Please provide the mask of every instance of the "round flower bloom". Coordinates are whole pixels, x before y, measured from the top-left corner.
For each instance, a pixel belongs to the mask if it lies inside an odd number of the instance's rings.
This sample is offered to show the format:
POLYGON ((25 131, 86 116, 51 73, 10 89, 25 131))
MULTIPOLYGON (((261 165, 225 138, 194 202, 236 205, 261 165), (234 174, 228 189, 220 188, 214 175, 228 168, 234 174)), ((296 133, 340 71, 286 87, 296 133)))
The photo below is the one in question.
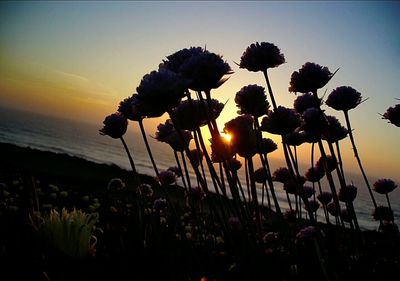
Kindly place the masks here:
POLYGON ((375 220, 389 221, 393 221, 394 219, 393 211, 389 208, 385 206, 379 206, 373 211, 372 215, 375 220))
POLYGON ((185 61, 193 56, 206 52, 200 47, 190 47, 189 49, 185 48, 174 53, 166 57, 168 59, 163 61, 159 66, 159 69, 167 69, 176 73, 180 73, 180 68, 185 61))
POLYGON ((254 121, 252 115, 241 115, 225 123, 224 130, 223 128, 224 133, 229 133, 232 137, 230 141, 234 149, 240 156, 245 157, 252 157, 256 152, 256 144, 257 144, 255 132, 253 128, 253 123, 254 121))
POLYGON ((305 174, 306 179, 311 182, 315 182, 314 183, 319 181, 324 177, 325 173, 324 169, 323 169, 320 167, 310 167, 305 174))
POLYGON ((145 197, 152 197, 153 195, 153 190, 151 186, 151 185, 143 183, 139 185, 137 189, 137 193, 140 194, 145 197))
POLYGON ((319 132, 312 131, 306 130, 303 130, 301 131, 304 142, 309 143, 317 143, 321 138, 321 133, 319 132))
POLYGON ((306 62, 299 70, 292 73, 290 83, 289 91, 292 92, 308 93, 309 92, 316 93, 317 90, 325 86, 330 80, 334 74, 331 73, 327 67, 324 67, 317 64, 316 63, 306 62))
POLYGON ((161 211, 165 209, 167 206, 167 204, 166 199, 162 198, 158 198, 160 199, 156 199, 153 204, 153 209, 157 211, 161 211))
POLYGON ((274 111, 270 111, 267 116, 262 119, 261 126, 261 130, 274 134, 285 135, 293 132, 301 123, 300 115, 292 109, 286 108, 279 105, 274 111))
POLYGON ((276 150, 277 149, 277 145, 272 139, 268 138, 262 138, 260 145, 259 152, 259 153, 268 154, 276 150))
POLYGON ((292 179, 287 180, 283 185, 284 190, 290 194, 298 194, 298 188, 303 188, 303 186, 306 181, 306 180, 304 177, 300 176, 297 183, 292 179))
POLYGON ((167 169, 168 170, 174 172, 177 177, 181 177, 182 175, 180 169, 176 166, 172 166, 167 169))
POLYGON ((330 214, 333 216, 337 217, 339 215, 338 208, 337 210, 335 203, 333 202, 331 202, 326 205, 327 210, 329 213, 330 214))
POLYGON ((158 178, 159 182, 163 185, 171 185, 176 183, 177 176, 176 175, 173 171, 167 170, 163 171, 161 171, 158 176, 158 178))
POLYGON ((382 194, 386 194, 392 192, 397 186, 393 180, 389 179, 380 179, 373 184, 373 188, 377 193, 382 194))
POLYGON ((285 143, 289 145, 295 146, 299 146, 305 142, 304 135, 302 132, 296 131, 292 131, 294 132, 285 135, 285 143))
POLYGON ((183 136, 184 142, 182 143, 181 139, 176 131, 172 122, 170 119, 167 119, 165 123, 163 125, 162 123, 157 126, 158 131, 156 132, 155 137, 158 141, 168 143, 174 151, 183 151, 185 147, 188 147, 191 139, 193 138, 190 132, 185 130, 181 131, 183 136))
POLYGON ((293 107, 299 114, 303 114, 308 108, 319 108, 321 104, 321 99, 315 97, 312 93, 308 92, 298 96, 297 97, 294 101, 293 107))
MULTIPOLYGON (((333 171, 337 168, 337 163, 331 155, 327 155, 326 158, 328 169, 328 171, 332 172, 333 171)), ((322 157, 320 157, 318 161, 316 163, 316 168, 324 170, 326 173, 324 163, 324 158, 322 157)))
POLYGON ((347 137, 348 133, 348 130, 340 124, 339 120, 336 117, 328 115, 326 117, 328 124, 325 132, 322 133, 322 139, 332 143, 339 141, 347 137))
POLYGON ((273 180, 276 181, 283 183, 284 183, 291 179, 291 176, 289 171, 288 168, 284 167, 283 167, 276 169, 273 173, 273 180))
POLYGON ((304 209, 307 211, 315 212, 319 209, 320 205, 318 201, 314 200, 309 200, 308 203, 308 208, 307 205, 304 205, 304 209))
POLYGON ((305 196, 305 197, 309 199, 310 198, 314 195, 315 191, 313 187, 306 185, 308 186, 304 186, 303 188, 303 192, 305 196))
POLYGON ((232 171, 237 171, 241 168, 242 164, 240 161, 234 158, 230 158, 232 159, 228 160, 229 162, 229 169, 232 171))
POLYGON ((317 197, 317 198, 322 205, 326 206, 331 202, 333 197, 332 194, 333 193, 327 192, 321 192, 317 197))
POLYGON ((258 169, 254 171, 254 178, 255 182, 260 183, 265 183, 267 179, 267 175, 265 169, 262 167, 258 168, 258 169))
POLYGON ((306 110, 305 110, 302 116, 304 121, 301 127, 305 131, 320 135, 325 129, 327 125, 323 112, 318 108, 313 107, 306 110))
POLYGON ((340 86, 342 87, 338 87, 331 92, 327 99, 325 103, 330 107, 336 110, 341 111, 347 111, 356 107, 361 103, 361 93, 351 87, 347 86, 340 86))
POLYGON ((240 68, 244 68, 250 71, 254 72, 261 71, 265 71, 269 68, 274 68, 284 63, 285 59, 283 54, 281 54, 280 49, 272 43, 264 42, 259 43, 257 42, 250 45, 241 56, 240 68))
POLYGON ((187 82, 179 75, 166 69, 162 69, 158 71, 153 71, 143 77, 137 89, 138 96, 142 104, 146 107, 148 115, 152 117, 158 117, 175 107, 179 104, 187 88, 187 82))
POLYGON ((316 236, 315 235, 318 233, 317 227, 316 229, 314 226, 307 226, 299 231, 296 235, 296 242, 298 242, 306 240, 311 238, 316 236))
POLYGON ((341 209, 340 216, 343 220, 345 222, 346 222, 350 223, 352 220, 352 218, 348 210, 346 209, 341 209))
POLYGON ((202 160, 203 156, 203 152, 201 150, 195 149, 191 149, 193 150, 190 150, 191 157, 193 161, 193 163, 192 164, 196 166, 196 167, 200 165, 200 163, 202 160))
POLYGON ((383 114, 382 119, 386 119, 387 120, 391 123, 398 127, 400 127, 400 104, 398 104, 393 107, 389 107, 385 113, 383 114))
POLYGON ((139 101, 138 96, 139 95, 135 94, 130 97, 126 98, 122 101, 120 103, 118 108, 118 112, 120 112, 128 119, 133 121, 137 121, 143 118, 142 117, 142 116, 139 109, 139 101))
POLYGON ((160 123, 157 127, 157 131, 155 134, 155 139, 157 139, 159 141, 164 142, 167 137, 175 131, 174 125, 171 119, 167 119, 164 124, 160 123))
POLYGON ((352 184, 344 187, 341 187, 339 191, 338 197, 340 201, 348 203, 353 202, 357 195, 357 187, 352 184))
POLYGON ((219 135, 215 135, 210 139, 211 145, 211 156, 212 162, 216 163, 220 163, 230 159, 235 155, 235 151, 232 147, 231 143, 226 140, 226 139, 219 135))
POLYGON ((118 178, 114 178, 110 180, 107 186, 107 189, 111 191, 117 191, 125 189, 126 185, 122 179, 118 178))
POLYGON ((247 85, 249 86, 244 86, 241 90, 236 93, 235 100, 236 105, 239 109, 238 114, 249 114, 257 118, 266 114, 267 114, 270 106, 266 96, 264 87, 256 85, 247 85))
POLYGON ((233 73, 232 68, 231 70, 230 65, 223 61, 222 57, 216 54, 206 51, 193 55, 184 61, 180 67, 180 72, 183 77, 189 81, 189 88, 195 91, 208 91, 217 88, 225 82, 229 78, 223 77, 233 73))
POLYGON ((207 124, 207 120, 210 120, 212 115, 215 119, 218 118, 223 109, 225 105, 217 100, 212 98, 211 102, 212 112, 211 116, 208 105, 205 101, 195 100, 185 100, 180 103, 173 111, 174 120, 176 120, 178 126, 182 129, 194 131, 199 127, 201 127, 207 124))
POLYGON ((120 138, 125 134, 127 130, 128 122, 125 116, 119 112, 116 112, 106 117, 103 122, 104 126, 103 128, 99 130, 100 134, 103 135, 107 135, 115 139, 120 138))

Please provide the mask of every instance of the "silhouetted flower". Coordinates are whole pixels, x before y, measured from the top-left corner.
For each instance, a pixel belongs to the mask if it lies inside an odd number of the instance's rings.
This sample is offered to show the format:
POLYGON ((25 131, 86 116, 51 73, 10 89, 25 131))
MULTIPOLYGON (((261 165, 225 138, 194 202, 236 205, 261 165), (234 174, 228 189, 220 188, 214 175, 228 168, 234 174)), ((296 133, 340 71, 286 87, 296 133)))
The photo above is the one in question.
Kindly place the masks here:
POLYGON ((258 169, 254 171, 254 178, 255 182, 260 183, 265 183, 267 179, 267 175, 265 169, 262 167, 258 168, 258 169))
POLYGON ((254 72, 261 71, 265 71, 269 68, 273 68, 278 66, 284 63, 285 59, 283 54, 281 54, 280 49, 272 43, 264 42, 259 43, 257 42, 250 45, 241 56, 240 68, 244 68, 250 71, 254 72))
POLYGON ((162 185, 171 185, 176 183, 177 176, 176 175, 173 171, 167 170, 163 171, 161 171, 158 176, 158 179, 162 185))
POLYGON ((344 222, 346 222, 350 223, 352 220, 352 218, 348 210, 346 209, 341 209, 340 216, 344 222))
POLYGON ((309 92, 310 93, 305 93, 301 95, 297 96, 298 97, 294 100, 294 104, 293 106, 297 113, 302 114, 309 108, 319 108, 321 104, 321 99, 317 98, 311 93, 309 92))
POLYGON ((141 119, 143 117, 142 116, 137 105, 139 103, 137 94, 135 94, 125 99, 119 103, 118 112, 120 112, 128 119, 133 121, 137 121, 141 119))
POLYGON ((300 242, 315 237, 318 232, 317 228, 316 228, 313 226, 307 226, 299 231, 296 235, 296 242, 300 242))
POLYGON ((223 76, 234 73, 230 67, 227 63, 223 61, 221 56, 207 51, 204 51, 191 56, 183 62, 180 68, 180 72, 184 78, 189 81, 189 88, 195 91, 208 91, 217 88, 224 83, 228 79, 223 76))
POLYGON ((107 186, 107 189, 111 191, 119 191, 125 189, 126 185, 124 181, 122 179, 118 178, 114 178, 110 180, 107 186))
POLYGON ((167 55, 167 60, 163 60, 163 62, 159 65, 159 69, 167 69, 176 73, 180 73, 180 68, 185 61, 193 56, 198 55, 204 52, 203 48, 199 47, 190 47, 189 49, 185 48, 174 53, 168 56, 167 55))
POLYGON ((321 135, 321 134, 325 129, 327 125, 323 112, 319 109, 314 107, 305 110, 302 116, 304 121, 301 127, 303 130, 314 133, 315 134, 321 135))
POLYGON ((336 110, 341 111, 347 111, 354 108, 360 104, 361 102, 361 93, 351 87, 347 86, 340 86, 342 87, 338 87, 331 92, 327 99, 325 103, 330 107, 336 110))
POLYGON ((289 180, 285 181, 283 185, 283 189, 290 194, 298 194, 298 189, 303 189, 303 186, 306 181, 305 177, 301 176, 300 176, 297 181, 297 184, 291 177, 289 180))
POLYGON ((314 183, 319 181, 324 177, 325 173, 324 169, 320 167, 310 167, 305 174, 306 179, 311 182, 315 182, 314 183))
POLYGON ((164 124, 160 123, 157 127, 157 133, 156 131, 155 137, 158 141, 163 142, 164 142, 170 145, 174 151, 183 151, 185 147, 188 147, 191 139, 193 138, 190 132, 185 130, 181 131, 183 138, 183 143, 175 129, 173 123, 170 119, 167 119, 164 124))
POLYGON ((389 208, 385 206, 379 206, 373 211, 372 215, 375 220, 389 221, 393 221, 394 218, 393 211, 389 208))
POLYGON ((128 122, 125 116, 119 112, 116 112, 106 117, 103 122, 104 126, 99 131, 101 135, 107 135, 115 139, 120 138, 125 134, 127 130, 128 122))
POLYGON ((140 194, 145 197, 152 197, 153 195, 153 190, 151 186, 151 185, 143 183, 139 185, 137 189, 137 193, 140 194))
POLYGON ((307 205, 304 205, 304 209, 311 212, 315 212, 319 209, 320 205, 318 201, 314 200, 309 200, 307 205), (308 208, 307 206, 308 204, 308 208))
POLYGON ((332 143, 339 141, 345 138, 348 134, 348 130, 340 124, 339 120, 336 117, 328 115, 326 117, 328 124, 326 128, 326 131, 322 133, 322 139, 332 143))
POLYGON ((262 119, 261 126, 261 130, 268 132, 273 134, 284 135, 291 133, 301 124, 300 115, 292 109, 287 108, 280 106, 275 110, 269 112, 267 116, 262 119))
POLYGON ((197 166, 199 166, 201 161, 202 161, 203 156, 203 152, 201 150, 195 149, 191 149, 193 150, 190 150, 191 157, 193 161, 192 164, 192 165, 197 166))
POLYGON ((382 194, 386 194, 392 192, 397 186, 393 180, 389 179, 379 179, 373 184, 373 188, 377 193, 382 194))
POLYGON ((232 171, 237 171, 241 168, 242 164, 240 161, 234 158, 231 158, 229 161, 229 169, 232 171))
POLYGON ((256 152, 256 136, 255 132, 253 128, 253 117, 250 115, 241 115, 225 123, 224 130, 223 128, 224 133, 229 133, 231 136, 231 143, 234 149, 240 156, 245 157, 252 157, 256 152))
POLYGON ((241 90, 236 93, 235 100, 236 105, 240 109, 237 114, 249 114, 257 118, 266 114, 267 114, 270 106, 265 93, 265 89, 263 87, 256 85, 247 85, 249 86, 244 86, 241 90))
POLYGON ((357 195, 357 187, 352 184, 340 188, 338 195, 338 197, 340 201, 348 203, 353 202, 357 195))
POLYGON ((177 177, 181 177, 182 175, 180 169, 176 166, 172 166, 167 169, 168 170, 174 172, 177 177))
POLYGON ((283 183, 288 182, 286 181, 290 180, 291 176, 289 171, 288 168, 284 167, 283 167, 276 169, 273 173, 273 180, 276 181, 283 183))
POLYGON ((382 119, 386 119, 387 120, 391 123, 398 127, 400 127, 400 104, 398 104, 393 107, 389 107, 385 113, 383 114, 382 119))
POLYGON ((235 151, 232 147, 231 143, 226 140, 226 139, 219 135, 215 135, 210 139, 211 145, 211 156, 212 162, 216 163, 220 163, 230 159, 235 155, 235 151))
POLYGON ((153 71, 143 77, 137 89, 138 97, 142 104, 146 105, 147 115, 153 117, 158 117, 175 107, 179 104, 186 91, 187 85, 187 81, 181 78, 181 76, 173 72, 166 69, 162 69, 158 71, 153 71))
POLYGON ((330 80, 334 74, 331 73, 328 68, 319 65, 315 63, 307 62, 297 71, 293 72, 291 76, 289 91, 292 92, 308 93, 309 92, 316 93, 317 90, 325 86, 330 80))
POLYGON ((167 119, 164 124, 160 123, 157 127, 157 131, 155 134, 155 138, 159 141, 164 142, 167 137, 175 131, 174 125, 171 119, 167 119))
POLYGON ((310 186, 306 185, 308 186, 304 185, 306 186, 303 186, 303 191, 305 198, 311 198, 311 196, 313 196, 315 192, 314 188, 310 186))
POLYGON ((220 114, 224 107, 224 104, 215 99, 211 99, 212 112, 211 116, 208 105, 204 101, 196 100, 185 100, 180 103, 173 111, 174 120, 175 120, 181 129, 189 130, 194 131, 199 127, 205 126, 212 115, 215 119, 219 117, 220 114))
POLYGON ((260 153, 264 154, 268 154, 276 150, 277 149, 277 145, 272 139, 268 138, 262 138, 260 143, 259 152, 260 153))
MULTIPOLYGON (((333 171, 337 168, 337 163, 334 158, 330 155, 327 155, 326 158, 328 171, 332 172, 333 171)), ((320 157, 318 161, 316 163, 316 167, 325 171, 326 173, 324 163, 324 158, 322 157, 320 157)))
POLYGON ((317 197, 317 198, 321 203, 322 205, 326 206, 331 202, 333 197, 332 194, 333 193, 327 192, 321 192, 317 197))
POLYGON ((338 210, 335 203, 333 202, 331 202, 326 205, 327 210, 329 213, 330 214, 333 216, 337 217, 339 214, 338 210))
POLYGON ((161 211, 165 209, 167 206, 167 204, 166 199, 162 198, 158 198, 160 199, 156 199, 153 204, 153 209, 157 211, 161 211))
POLYGON ((304 142, 309 143, 316 143, 321 140, 321 133, 319 132, 306 130, 302 130, 301 133, 304 140, 304 142))
POLYGON ((305 142, 304 135, 302 132, 296 131, 292 131, 294 132, 285 135, 285 143, 289 145, 295 146, 299 146, 305 142))

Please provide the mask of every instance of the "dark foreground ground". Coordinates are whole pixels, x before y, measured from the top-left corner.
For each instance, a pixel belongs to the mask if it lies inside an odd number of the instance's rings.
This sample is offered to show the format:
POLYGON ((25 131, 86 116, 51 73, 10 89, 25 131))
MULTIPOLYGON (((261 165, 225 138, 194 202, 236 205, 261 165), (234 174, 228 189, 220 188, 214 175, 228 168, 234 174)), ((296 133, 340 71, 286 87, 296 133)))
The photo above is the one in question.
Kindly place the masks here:
MULTIPOLYGON (((250 250, 243 249, 244 257, 230 258, 231 250, 222 241, 217 228, 206 230, 208 234, 198 241, 206 240, 205 244, 198 242, 194 236, 188 236, 190 243, 182 247, 181 241, 186 239, 170 239, 178 234, 171 233, 157 221, 158 228, 153 227, 149 245, 145 250, 135 244, 136 228, 127 204, 118 215, 100 207, 96 209, 94 202, 101 202, 103 206, 110 207, 105 198, 109 197, 107 186, 111 178, 120 178, 126 183, 127 189, 121 196, 120 201, 129 203, 129 198, 134 195, 132 173, 114 165, 98 164, 75 157, 47 152, 0 143, 0 202, 0 280, 188 280, 243 280, 351 280, 355 279, 374 280, 389 280, 392 275, 396 280, 400 273, 400 242, 398 233, 382 233, 367 231, 360 234, 326 225, 319 226, 323 231, 321 249, 315 250, 314 244, 294 244, 293 239, 289 241, 268 242, 261 253, 252 254, 250 250), (35 207, 43 212, 57 206, 76 207, 87 212, 96 211, 100 213, 100 227, 103 231, 95 234, 99 237, 95 255, 89 258, 78 260, 71 259, 65 256, 48 254, 43 242, 29 223, 28 215, 35 207), (60 191, 67 191, 69 200, 60 197, 60 191), (40 191, 38 195, 31 195, 32 186, 40 191), (57 185, 58 191, 50 190, 57 185)), ((183 191, 181 187, 176 186, 167 190, 178 211, 178 222, 185 228, 190 227, 190 233, 194 235, 196 226, 188 222, 189 213, 183 207, 183 191)), ((163 193, 151 176, 141 175, 141 182, 150 184, 154 189, 153 198, 163 197, 163 193)), ((272 213, 268 213, 272 218, 267 222, 272 232, 276 230, 276 221, 272 213)), ((242 237, 233 230, 235 244, 240 245, 242 237)), ((293 238, 298 229, 289 223, 288 232, 293 232, 293 238)))

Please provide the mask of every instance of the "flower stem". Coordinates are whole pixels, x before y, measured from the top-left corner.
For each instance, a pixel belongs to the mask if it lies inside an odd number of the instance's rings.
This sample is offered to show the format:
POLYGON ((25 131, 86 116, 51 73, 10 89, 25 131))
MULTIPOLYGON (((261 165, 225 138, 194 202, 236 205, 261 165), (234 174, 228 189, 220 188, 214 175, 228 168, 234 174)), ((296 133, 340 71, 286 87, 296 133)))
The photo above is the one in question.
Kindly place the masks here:
POLYGON ((140 118, 138 121, 140 129, 145 145, 150 159, 157 177, 159 176, 159 172, 158 170, 155 162, 146 136, 145 130, 143 124, 143 119, 140 118))
POLYGON ((267 72, 267 70, 264 70, 263 73, 266 80, 267 85, 271 100, 273 107, 274 110, 276 110, 277 106, 275 101, 272 89, 269 79, 267 72))

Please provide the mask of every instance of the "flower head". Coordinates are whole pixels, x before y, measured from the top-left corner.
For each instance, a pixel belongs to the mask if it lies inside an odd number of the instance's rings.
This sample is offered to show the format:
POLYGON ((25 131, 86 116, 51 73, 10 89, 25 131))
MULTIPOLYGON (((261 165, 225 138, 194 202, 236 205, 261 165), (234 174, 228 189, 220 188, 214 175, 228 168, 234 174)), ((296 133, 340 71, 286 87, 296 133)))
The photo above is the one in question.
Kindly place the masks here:
POLYGON ((324 177, 325 173, 324 169, 323 169, 320 167, 310 167, 305 174, 306 179, 311 182, 315 182, 314 183, 319 181, 324 177))
POLYGON ((152 197, 153 195, 153 190, 150 184, 143 183, 139 185, 137 189, 137 193, 140 194, 145 197, 152 197))
POLYGON ((323 113, 319 108, 318 108, 313 107, 309 108, 304 111, 302 116, 304 121, 301 127, 304 131, 310 132, 316 135, 320 136, 326 127, 327 124, 323 113))
POLYGON ((229 161, 229 169, 232 171, 237 171, 241 168, 242 164, 240 161, 234 158, 231 158, 229 161))
POLYGON ((168 170, 174 172, 177 177, 181 177, 182 176, 181 169, 180 171, 179 167, 176 166, 172 166, 167 169, 168 170))
POLYGON ((272 139, 268 138, 262 138, 261 141, 259 149, 259 152, 264 154, 268 154, 276 150, 277 149, 277 145, 272 139))
MULTIPOLYGON (((326 158, 326 162, 328 170, 328 171, 332 172, 333 171, 337 168, 337 163, 334 158, 330 155, 327 155, 326 158)), ((316 168, 324 170, 326 172, 325 168, 324 163, 325 162, 323 157, 320 157, 318 161, 316 163, 316 168)))
POLYGON ((304 205, 305 210, 313 212, 315 212, 319 209, 320 205, 318 201, 314 200, 309 200, 308 202, 308 206, 306 205, 304 205))
POLYGON ((393 180, 389 179, 379 179, 373 184, 373 188, 377 193, 382 194, 386 194, 392 192, 397 186, 393 180))
POLYGON ((317 197, 317 198, 322 205, 326 206, 331 202, 333 197, 332 194, 333 193, 327 192, 321 192, 317 197))
POLYGON ((273 173, 273 180, 276 181, 283 183, 284 183, 291 179, 291 176, 289 171, 288 168, 284 167, 283 167, 276 169, 273 173))
POLYGON ((333 216, 337 217, 339 215, 339 211, 336 206, 334 202, 331 202, 326 205, 326 207, 328 212, 333 216))
POLYGON ((178 151, 183 151, 185 147, 188 147, 191 139, 193 138, 190 132, 185 130, 181 130, 183 137, 183 143, 179 136, 174 127, 174 125, 171 119, 167 119, 165 123, 164 124, 160 123, 157 127, 157 131, 155 135, 155 137, 158 141, 167 143, 171 146, 173 150, 178 151))
POLYGON ((299 146, 305 142, 304 135, 302 132, 296 131, 291 132, 293 133, 286 134, 284 140, 285 138, 285 143, 289 145, 295 146, 299 146))
POLYGON ((269 68, 273 68, 278 66, 284 63, 285 61, 284 55, 281 53, 279 48, 272 43, 264 42, 259 43, 257 42, 250 45, 241 56, 240 68, 244 68, 250 71, 254 72, 261 71, 265 71, 269 68))
POLYGON ((296 210, 289 210, 291 209, 288 210, 284 213, 284 217, 287 221, 292 222, 296 221, 297 214, 296 210))
POLYGON ((270 111, 267 116, 262 119, 261 126, 261 130, 266 131, 273 134, 283 135, 288 134, 292 132, 301 124, 300 115, 292 109, 286 108, 279 105, 274 111, 270 111))
POLYGON ((212 162, 216 163, 220 163, 231 159, 235 153, 231 143, 226 140, 226 139, 219 135, 215 135, 210 139, 211 145, 211 156, 212 162))
POLYGON ((254 121, 252 115, 241 115, 225 123, 224 130, 223 128, 224 133, 228 133, 232 136, 231 141, 232 145, 234 149, 240 156, 245 157, 252 157, 256 152, 256 136, 255 132, 253 128, 253 123, 254 121))
POLYGON ((326 117, 328 124, 325 132, 322 133, 322 139, 332 143, 339 141, 347 137, 348 133, 348 130, 340 124, 339 120, 336 117, 328 115, 326 117))
POLYGON ((168 56, 167 55, 167 60, 163 60, 163 62, 159 65, 159 69, 167 69, 176 73, 180 73, 180 68, 185 62, 187 60, 193 56, 200 54, 204 52, 203 48, 199 47, 190 47, 189 49, 185 48, 174 53, 168 56))
POLYGON ((357 187, 352 184, 340 188, 339 192, 338 197, 340 201, 348 203, 353 202, 357 195, 357 187))
POLYGON ((166 171, 161 171, 158 176, 158 178, 159 182, 163 185, 171 185, 176 183, 177 176, 176 175, 173 171, 169 170, 164 170, 166 171))
POLYGON ((382 119, 386 119, 387 120, 391 123, 398 127, 400 127, 400 104, 398 104, 393 107, 389 107, 385 113, 383 114, 382 119))
POLYGON ((110 180, 107 186, 107 189, 111 191, 116 191, 123 190, 126 186, 125 182, 122 179, 118 178, 114 178, 110 180))
POLYGON ((361 93, 351 87, 347 86, 340 86, 342 87, 338 87, 331 92, 327 99, 325 103, 330 107, 336 110, 341 111, 347 111, 356 107, 361 103, 361 93))
POLYGON ((315 236, 318 232, 318 230, 313 226, 307 226, 299 231, 296 235, 296 242, 299 242, 307 240, 315 236))
POLYGON ((162 198, 158 198, 160 199, 156 199, 153 204, 153 209, 157 211, 161 211, 165 209, 167 207, 167 203, 166 199, 162 198))
POLYGON ((133 121, 137 121, 141 119, 142 117, 138 109, 139 109, 137 105, 138 105, 139 102, 137 93, 125 99, 119 103, 118 112, 120 112, 128 119, 133 121))
POLYGON ((192 161, 192 165, 197 166, 201 163, 203 156, 203 152, 201 150, 195 149, 191 149, 193 150, 190 150, 191 157, 193 162, 192 161))
POLYGON ((303 191, 305 198, 309 199, 310 198, 314 195, 315 191, 313 187, 306 185, 304 186, 303 187, 303 191))
POLYGON ((204 50, 203 52, 197 53, 191 56, 184 61, 180 67, 180 72, 183 77, 189 81, 189 88, 195 91, 208 91, 217 88, 221 85, 228 79, 224 76, 234 73, 230 67, 227 63, 223 61, 222 57, 216 54, 204 50))
POLYGON ((334 73, 332 74, 327 67, 321 66, 315 63, 307 62, 297 71, 293 72, 291 76, 289 91, 292 92, 308 93, 309 92, 316 93, 317 90, 325 86, 329 81, 333 77, 334 73))
POLYGON ((310 92, 297 96, 297 97, 294 102, 293 106, 297 113, 302 114, 309 108, 314 108, 312 107, 319 108, 321 104, 321 99, 317 98, 310 92))
POLYGON ((254 171, 254 178, 257 183, 265 183, 267 179, 267 175, 265 169, 262 167, 258 168, 258 169, 254 171))
POLYGON ((238 114, 250 114, 256 118, 267 114, 270 106, 265 93, 265 89, 262 86, 254 85, 243 86, 240 91, 236 93, 235 100, 236 105, 239 109, 238 114))
POLYGON ((107 135, 115 139, 120 138, 125 134, 127 130, 128 122, 125 116, 119 112, 116 112, 106 117, 104 121, 103 120, 104 127, 101 129, 99 131, 101 135, 107 135))
POLYGON ((148 115, 152 117, 158 117, 170 110, 178 105, 185 93, 187 86, 187 81, 181 78, 181 76, 173 72, 166 69, 161 69, 158 71, 153 71, 143 77, 137 89, 138 96, 142 104, 146 107, 148 115))
POLYGON ((379 207, 375 208, 372 214, 372 215, 375 220, 392 221, 393 221, 394 217, 393 211, 389 208, 385 206, 377 206, 379 207))

